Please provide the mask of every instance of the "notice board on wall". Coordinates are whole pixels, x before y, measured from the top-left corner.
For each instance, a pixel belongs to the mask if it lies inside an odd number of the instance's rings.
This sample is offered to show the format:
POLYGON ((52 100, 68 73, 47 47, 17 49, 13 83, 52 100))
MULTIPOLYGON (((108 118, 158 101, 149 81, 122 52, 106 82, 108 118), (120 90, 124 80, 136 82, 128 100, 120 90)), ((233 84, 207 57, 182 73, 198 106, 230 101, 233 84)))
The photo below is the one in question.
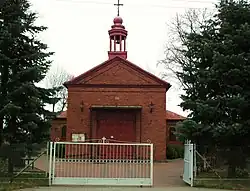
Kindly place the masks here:
POLYGON ((83 133, 79 134, 73 133, 72 136, 72 142, 85 142, 85 134, 83 133))

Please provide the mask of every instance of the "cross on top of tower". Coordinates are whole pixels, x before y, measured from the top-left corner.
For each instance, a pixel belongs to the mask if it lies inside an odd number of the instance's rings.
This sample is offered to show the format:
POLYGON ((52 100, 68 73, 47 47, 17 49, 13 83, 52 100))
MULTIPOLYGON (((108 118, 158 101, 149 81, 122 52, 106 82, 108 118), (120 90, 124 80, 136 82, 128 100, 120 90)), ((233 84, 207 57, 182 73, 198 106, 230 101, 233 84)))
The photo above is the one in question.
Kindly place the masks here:
POLYGON ((116 6, 117 6, 118 10, 118 12, 117 16, 121 15, 120 14, 120 6, 122 6, 124 5, 120 3, 120 0, 118 0, 118 3, 113 5, 116 6))

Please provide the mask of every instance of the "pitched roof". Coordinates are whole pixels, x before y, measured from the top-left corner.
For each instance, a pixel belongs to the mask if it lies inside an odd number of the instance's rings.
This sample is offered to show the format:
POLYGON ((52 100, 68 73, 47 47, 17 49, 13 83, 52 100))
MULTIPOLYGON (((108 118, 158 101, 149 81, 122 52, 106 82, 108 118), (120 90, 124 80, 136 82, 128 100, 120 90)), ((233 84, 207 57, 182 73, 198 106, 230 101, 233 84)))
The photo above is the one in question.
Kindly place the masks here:
POLYGON ((176 113, 172 112, 168 110, 166 112, 166 119, 169 120, 183 120, 187 118, 176 113))
POLYGON ((67 116, 67 109, 66 111, 62 111, 56 118, 64 119, 65 118, 66 120, 67 116))
POLYGON ((150 78, 154 80, 160 84, 166 87, 167 89, 167 90, 171 87, 170 83, 167 82, 152 74, 148 72, 136 65, 121 57, 117 56, 104 62, 91 69, 84 73, 76 77, 71 80, 64 83, 65 86, 77 84, 83 79, 89 76, 95 72, 96 72, 102 69, 115 61, 120 61, 127 65, 128 66, 144 75, 149 77, 150 78))
MULTIPOLYGON (((169 120, 183 120, 187 118, 185 117, 175 113, 168 110, 166 112, 166 119, 169 120)), ((64 111, 62 112, 55 118, 60 119, 66 119, 67 117, 67 111, 64 111)))

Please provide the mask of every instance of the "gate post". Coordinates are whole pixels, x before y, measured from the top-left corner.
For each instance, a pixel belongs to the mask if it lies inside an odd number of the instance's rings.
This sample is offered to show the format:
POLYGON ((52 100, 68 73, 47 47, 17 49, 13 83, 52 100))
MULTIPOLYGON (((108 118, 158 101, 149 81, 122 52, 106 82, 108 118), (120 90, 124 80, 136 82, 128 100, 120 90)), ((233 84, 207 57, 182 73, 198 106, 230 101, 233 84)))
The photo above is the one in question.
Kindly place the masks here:
POLYGON ((190 184, 192 188, 193 186, 193 182, 194 168, 194 144, 189 143, 191 144, 189 144, 190 156, 190 184))
POLYGON ((154 152, 153 154, 154 150, 153 144, 151 144, 150 147, 150 164, 151 162, 150 166, 151 170, 150 169, 151 182, 151 186, 153 186, 153 173, 154 165, 153 167, 154 161, 154 152))
POLYGON ((196 178, 197 174, 197 165, 196 152, 196 144, 194 144, 194 152, 193 150, 194 158, 194 178, 196 178))
POLYGON ((50 142, 47 142, 46 149, 46 158, 45 165, 46 169, 45 174, 45 178, 49 177, 48 176, 49 170, 49 155, 50 149, 49 145, 50 147, 50 142))
POLYGON ((51 182, 52 180, 52 184, 55 178, 55 170, 56 156, 56 143, 58 142, 54 142, 53 146, 54 144, 53 152, 54 150, 53 155, 53 161, 52 172, 51 182))
POLYGON ((49 173, 48 171, 49 175, 49 187, 52 183, 52 162, 53 156, 52 158, 53 152, 53 142, 50 142, 50 143, 49 147, 50 145, 49 149, 50 147, 49 152, 49 173))
POLYGON ((195 149, 196 151, 196 145, 187 140, 184 145, 184 162, 183 177, 183 181, 190 185, 192 188, 194 185, 194 174, 196 177, 196 172, 195 174, 196 168, 196 158, 195 153, 196 155, 195 149))

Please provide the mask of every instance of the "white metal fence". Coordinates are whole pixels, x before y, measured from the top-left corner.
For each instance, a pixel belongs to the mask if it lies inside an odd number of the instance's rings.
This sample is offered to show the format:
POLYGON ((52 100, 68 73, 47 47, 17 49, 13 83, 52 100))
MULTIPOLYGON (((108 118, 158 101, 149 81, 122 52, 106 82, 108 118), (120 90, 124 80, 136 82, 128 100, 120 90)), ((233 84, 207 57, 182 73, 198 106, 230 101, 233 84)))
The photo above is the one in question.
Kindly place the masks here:
POLYGON ((153 186, 153 144, 133 143, 109 143, 105 142, 97 143, 92 143, 58 142, 50 142, 50 162, 49 168, 50 184, 57 185, 114 185, 147 186, 153 186))
POLYGON ((196 156, 195 152, 196 148, 195 144, 192 144, 191 141, 186 141, 185 145, 184 146, 184 166, 183 177, 183 181, 192 186, 193 186, 194 180, 194 174, 196 166, 196 156))

